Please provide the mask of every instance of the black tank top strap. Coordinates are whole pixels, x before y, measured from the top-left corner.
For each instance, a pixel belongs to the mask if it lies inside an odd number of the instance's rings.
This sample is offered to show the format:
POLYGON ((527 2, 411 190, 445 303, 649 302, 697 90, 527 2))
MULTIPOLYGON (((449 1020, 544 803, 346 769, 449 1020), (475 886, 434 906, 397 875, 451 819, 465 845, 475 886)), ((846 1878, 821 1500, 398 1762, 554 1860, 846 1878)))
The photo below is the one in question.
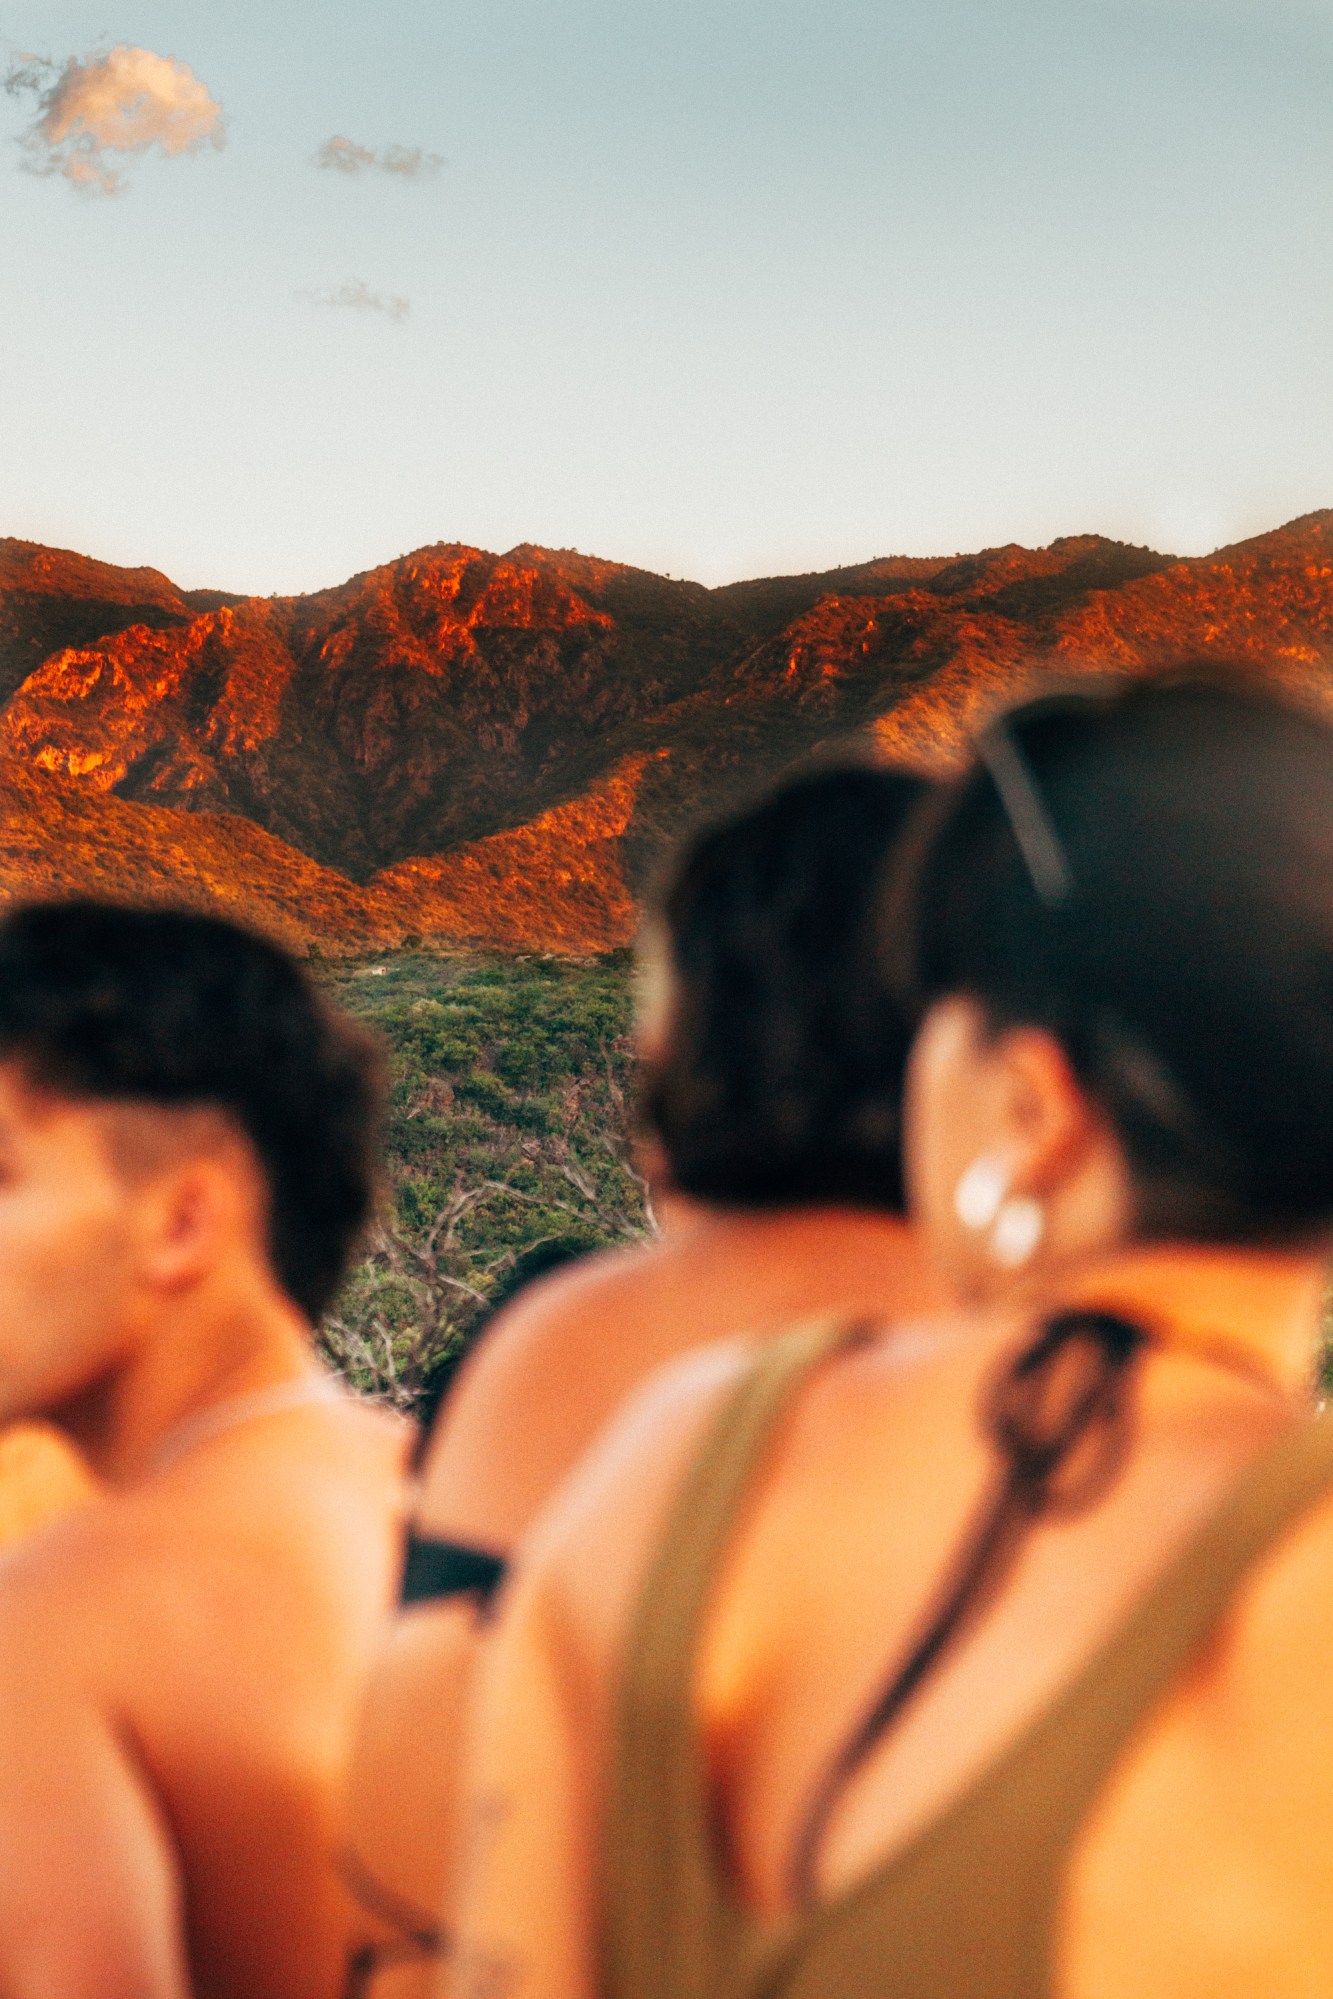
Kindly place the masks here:
POLYGON ((405 1541, 404 1562, 400 1585, 400 1602, 403 1607, 465 1595, 475 1596, 482 1608, 488 1608, 508 1572, 505 1558, 490 1550, 449 1539, 421 1535, 415 1528, 409 1528, 405 1541))

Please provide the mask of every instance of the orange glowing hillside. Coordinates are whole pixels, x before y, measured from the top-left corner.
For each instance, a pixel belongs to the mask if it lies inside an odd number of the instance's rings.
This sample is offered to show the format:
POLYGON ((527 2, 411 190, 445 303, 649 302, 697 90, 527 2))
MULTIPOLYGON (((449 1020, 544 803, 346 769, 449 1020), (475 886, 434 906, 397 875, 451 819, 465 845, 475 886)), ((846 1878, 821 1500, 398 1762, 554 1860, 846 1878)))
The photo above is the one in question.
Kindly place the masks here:
POLYGON ((1191 562, 1091 537, 939 560, 887 559, 851 569, 708 589, 568 553, 521 546, 502 557, 451 544, 427 548, 312 597, 262 600, 179 590, 155 570, 123 570, 31 544, 0 543, 0 888, 8 894, 77 889, 168 894, 227 909, 326 951, 381 949, 410 936, 548 950, 602 950, 633 933, 636 891, 670 833, 820 745, 868 731, 888 750, 934 761, 949 753, 972 718, 1009 691, 1087 670, 1145 671, 1202 653, 1234 658, 1333 698, 1333 511, 1191 562))

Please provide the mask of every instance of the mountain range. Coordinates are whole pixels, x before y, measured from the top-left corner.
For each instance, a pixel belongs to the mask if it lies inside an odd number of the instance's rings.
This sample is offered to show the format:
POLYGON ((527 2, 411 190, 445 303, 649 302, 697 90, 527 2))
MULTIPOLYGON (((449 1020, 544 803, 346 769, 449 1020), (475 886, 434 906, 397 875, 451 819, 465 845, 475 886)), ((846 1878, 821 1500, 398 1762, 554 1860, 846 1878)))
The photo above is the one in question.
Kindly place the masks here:
POLYGON ((594 952, 629 940, 642 888, 671 836, 778 771, 845 739, 869 734, 886 751, 935 768, 950 760, 978 715, 1012 693, 1089 672, 1144 673, 1202 656, 1224 657, 1333 703, 1333 510, 1187 561, 1090 535, 938 559, 888 558, 839 570, 707 588, 576 554, 526 546, 498 555, 451 543, 425 548, 326 591, 282 599, 179 589, 157 570, 116 568, 70 552, 0 539, 0 894, 78 891, 164 895, 230 911, 323 954, 377 951, 413 938, 534 950, 594 952))

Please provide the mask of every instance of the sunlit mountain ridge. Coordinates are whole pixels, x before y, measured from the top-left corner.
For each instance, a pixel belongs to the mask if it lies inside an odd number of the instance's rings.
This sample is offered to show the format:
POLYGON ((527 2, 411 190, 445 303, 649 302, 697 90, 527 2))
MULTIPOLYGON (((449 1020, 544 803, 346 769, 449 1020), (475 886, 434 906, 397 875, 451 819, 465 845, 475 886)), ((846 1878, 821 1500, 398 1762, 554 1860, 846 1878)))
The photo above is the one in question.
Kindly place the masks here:
POLYGON ((821 574, 764 579, 713 590, 568 552, 521 546, 503 555, 442 543, 307 597, 257 599, 181 590, 153 569, 126 570, 34 544, 0 540, 0 889, 163 893, 231 911, 324 952, 380 950, 412 936, 517 949, 595 952, 629 940, 641 888, 671 834, 781 769, 846 737, 869 733, 889 752, 946 762, 976 718, 1009 693, 1091 671, 1147 672, 1201 655, 1230 659, 1333 703, 1333 510, 1205 557, 1185 561, 1090 536, 935 560, 893 558, 821 574))

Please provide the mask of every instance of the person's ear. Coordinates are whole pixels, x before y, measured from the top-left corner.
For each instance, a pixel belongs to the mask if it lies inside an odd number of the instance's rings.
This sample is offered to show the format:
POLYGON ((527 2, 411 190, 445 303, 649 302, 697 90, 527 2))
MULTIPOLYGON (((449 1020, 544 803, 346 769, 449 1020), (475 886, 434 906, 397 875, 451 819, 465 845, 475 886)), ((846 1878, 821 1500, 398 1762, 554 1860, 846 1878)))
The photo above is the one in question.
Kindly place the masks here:
POLYGON ((960 1175, 952 1194, 955 1219, 982 1247, 985 1262, 1000 1271, 1020 1272, 1051 1237, 1053 1215, 1060 1237, 1068 1234, 1065 1196, 1080 1177, 1080 1169, 1104 1149, 1102 1123, 1076 1079, 1064 1051, 1052 1036, 1036 1027, 1005 1030, 982 1043, 975 1084, 984 1101, 989 1142, 960 1175))
POLYGON ((140 1266, 144 1279, 159 1292, 176 1292, 190 1289, 209 1273, 222 1259, 240 1224, 240 1189, 222 1161, 205 1155, 191 1158, 159 1176, 141 1193, 140 1266))
POLYGON ((1099 1129, 1096 1113, 1078 1082, 1064 1050, 1052 1035, 1038 1028, 1016 1028, 1000 1032, 991 1043, 995 1108, 1012 1191, 1041 1198, 1050 1193, 1078 1162, 1099 1129))

